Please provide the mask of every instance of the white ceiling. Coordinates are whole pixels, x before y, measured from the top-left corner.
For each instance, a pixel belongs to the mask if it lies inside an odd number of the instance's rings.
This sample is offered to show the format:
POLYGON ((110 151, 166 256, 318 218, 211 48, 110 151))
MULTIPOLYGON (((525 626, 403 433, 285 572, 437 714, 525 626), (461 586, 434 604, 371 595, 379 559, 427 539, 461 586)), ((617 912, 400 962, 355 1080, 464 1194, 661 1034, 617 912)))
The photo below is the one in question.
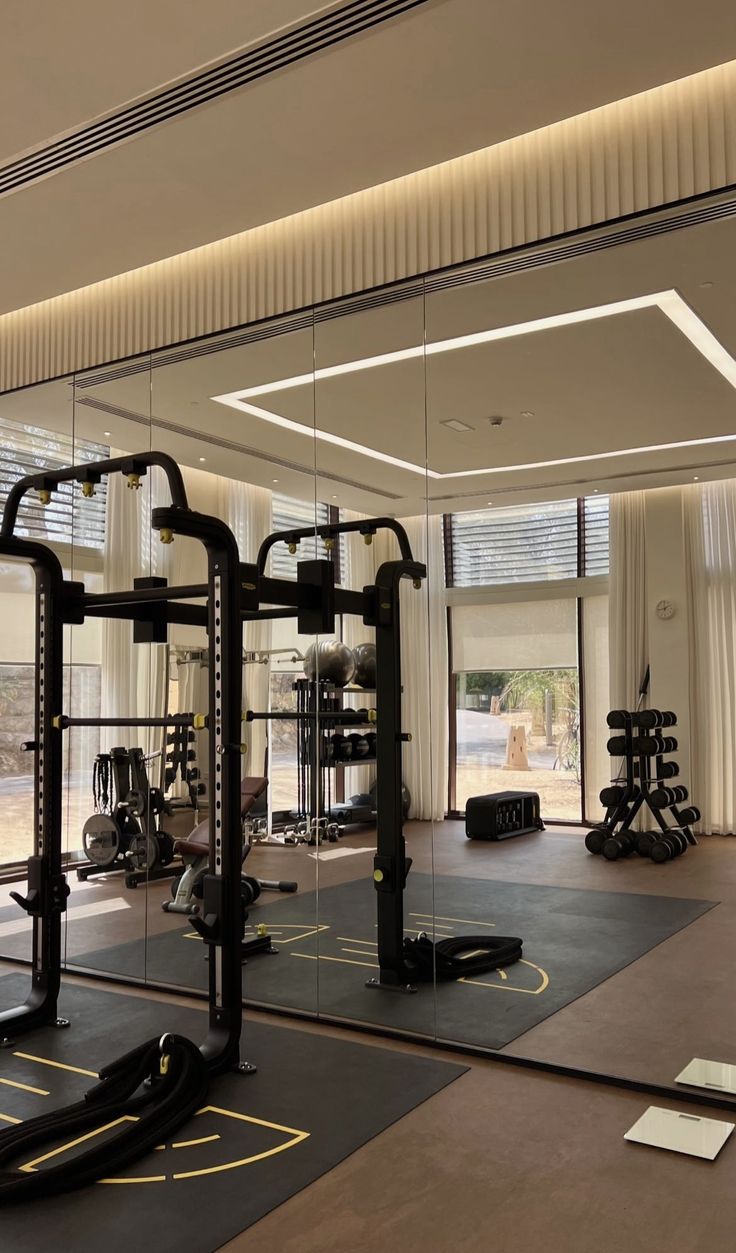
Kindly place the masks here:
MULTIPOLYGON (((212 396, 310 372, 313 359, 318 368, 421 344, 426 306, 428 342, 674 288, 728 351, 736 358, 736 219, 723 219, 513 275, 427 294, 426 303, 418 298, 329 321, 229 349, 224 337, 219 351, 140 371, 117 378, 102 371, 81 381, 75 395, 66 381, 0 398, 0 416, 63 430, 131 450, 152 444, 171 452, 185 464, 256 483, 310 500, 316 488, 320 498, 369 513, 411 514, 423 509, 424 476, 314 438, 313 426, 389 454, 448 474, 461 469, 515 465, 736 433, 736 391, 659 309, 645 309, 426 358, 420 358, 335 377, 254 398, 254 402, 305 424, 298 434, 212 401, 212 396), (476 429, 456 435, 441 424, 448 417, 459 417, 476 429), (501 430, 493 430, 485 419, 493 413, 505 417, 501 430)), ((661 485, 736 475, 736 443, 721 443, 505 473, 491 470, 479 478, 428 480, 430 507, 438 511, 520 501, 661 485)))
MULTIPOLYGON (((586 0, 499 6, 484 0, 431 0, 404 16, 148 132, 131 141, 0 200, 0 312, 16 308, 493 143, 736 57, 736 7, 727 0, 671 0, 664 17, 660 0, 621 0, 615 5, 592 5, 586 0)), ((0 159, 113 107, 318 7, 303 0, 218 0, 183 10, 174 0, 135 1, 103 12, 89 0, 44 5, 45 21, 29 22, 27 5, 11 0, 3 8, 3 39, 0 54, 0 159)))

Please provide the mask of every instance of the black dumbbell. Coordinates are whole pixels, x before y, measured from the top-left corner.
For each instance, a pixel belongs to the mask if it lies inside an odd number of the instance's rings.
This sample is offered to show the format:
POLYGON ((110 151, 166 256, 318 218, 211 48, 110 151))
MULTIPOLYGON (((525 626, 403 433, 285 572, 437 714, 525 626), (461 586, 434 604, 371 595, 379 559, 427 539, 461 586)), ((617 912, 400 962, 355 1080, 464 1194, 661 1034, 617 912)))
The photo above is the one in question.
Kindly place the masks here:
POLYGON ((367 756, 369 752, 369 746, 366 736, 355 733, 347 737, 352 745, 352 755, 353 759, 367 756))
POLYGON ((611 710, 607 716, 607 725, 613 729, 625 729, 631 719, 631 715, 627 711, 621 710, 611 710))
POLYGON ((602 848, 602 853, 606 860, 616 860, 620 858, 627 857, 635 851, 635 844, 634 837, 630 831, 623 831, 615 835, 609 836, 604 842, 602 848))
POLYGON ((679 764, 675 761, 667 761, 660 764, 658 771, 658 781, 679 776, 680 770, 679 764))
POLYGON ((665 808, 688 800, 688 789, 683 785, 678 785, 673 787, 660 787, 656 789, 650 794, 649 799, 652 805, 656 808, 665 808))
POLYGON ((612 786, 602 789, 600 793, 600 801, 606 808, 610 808, 618 804, 623 798, 625 790, 622 786, 612 785, 612 786))
MULTIPOLYGON (((654 756, 677 751, 678 743, 675 737, 669 736, 652 735, 633 737, 631 743, 632 752, 634 756, 654 756)), ((609 752, 613 755, 626 755, 626 746, 625 737, 612 737, 608 742, 609 752)))
POLYGON ((351 760, 353 753, 353 745, 350 739, 338 732, 332 736, 333 751, 334 759, 342 761, 351 760))
POLYGON ((701 817, 701 811, 695 806, 690 806, 683 809, 678 809, 677 814, 678 820, 683 827, 693 825, 699 821, 701 817))
POLYGON ((659 834, 651 844, 649 855, 652 861, 659 864, 672 859, 685 850, 673 831, 667 831, 659 834))
POLYGON ((368 744, 368 756, 376 756, 376 732, 369 732, 364 736, 368 744))
POLYGON ((611 834, 610 829, 604 826, 599 826, 588 831, 585 838, 585 845, 587 850, 594 855, 598 855, 602 853, 604 843, 611 834))
POLYGON ((632 725, 651 730, 656 728, 674 726, 677 722, 677 715, 672 711, 662 711, 654 709, 652 710, 641 710, 632 715, 632 725))

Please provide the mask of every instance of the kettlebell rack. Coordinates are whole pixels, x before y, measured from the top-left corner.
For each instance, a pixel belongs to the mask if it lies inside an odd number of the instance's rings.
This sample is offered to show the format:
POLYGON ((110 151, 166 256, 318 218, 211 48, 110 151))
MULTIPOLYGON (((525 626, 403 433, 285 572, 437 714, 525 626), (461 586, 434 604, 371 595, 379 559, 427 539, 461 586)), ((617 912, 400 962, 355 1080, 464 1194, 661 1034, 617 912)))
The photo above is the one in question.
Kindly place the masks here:
POLYGON ((688 789, 685 785, 671 783, 681 772, 676 760, 664 760, 678 749, 678 740, 669 731, 677 725, 677 715, 671 711, 638 709, 634 711, 614 710, 607 715, 607 726, 618 733, 608 738, 607 749, 612 758, 623 758, 624 768, 608 787, 601 790, 600 799, 606 810, 605 820, 586 833, 585 846, 589 852, 611 861, 637 853, 659 864, 681 855, 698 842, 690 828, 700 819, 700 811, 693 805, 682 807, 688 799, 688 789), (652 815, 658 829, 635 832, 630 829, 636 817, 645 806, 652 815))

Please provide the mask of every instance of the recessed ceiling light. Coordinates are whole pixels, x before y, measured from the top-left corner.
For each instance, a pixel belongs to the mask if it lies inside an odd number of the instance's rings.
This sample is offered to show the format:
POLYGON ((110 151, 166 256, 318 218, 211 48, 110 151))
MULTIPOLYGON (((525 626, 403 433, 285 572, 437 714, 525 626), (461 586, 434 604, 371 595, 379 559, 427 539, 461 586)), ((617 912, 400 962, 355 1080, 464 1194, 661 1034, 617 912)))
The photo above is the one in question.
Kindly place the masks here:
POLYGON ((198 458, 200 462, 205 462, 206 458, 202 456, 198 458))
POLYGON ((456 432, 466 432, 474 430, 475 428, 468 424, 458 419, 449 419, 441 422, 440 424, 447 427, 456 432))
POLYGON ((333 494, 332 497, 332 499, 337 499, 337 494, 333 494))
POLYGON ((279 482, 279 479, 275 478, 271 482, 275 484, 279 482))
POLYGON ((699 481, 699 476, 695 475, 696 476, 693 476, 694 481, 699 481))
POLYGON ((111 433, 110 431, 104 431, 103 433, 105 437, 110 437, 111 433))
POLYGON ((487 501, 487 505, 490 506, 494 503, 491 501, 487 501))
POLYGON ((534 411, 529 410, 520 411, 523 418, 530 418, 535 416, 534 411))
POLYGON ((699 284, 701 289, 711 289, 714 285, 712 281, 705 281, 699 284))
POLYGON ((622 300, 477 332, 320 368, 311 373, 290 377, 216 396, 211 399, 298 434, 323 441, 381 462, 437 480, 452 479, 550 468, 655 452, 735 442, 736 434, 720 435, 539 461, 443 473, 393 456, 324 430, 315 430, 275 412, 250 403, 250 398, 306 385, 312 386, 315 381, 357 372, 401 361, 433 355, 651 308, 658 308, 682 333, 699 353, 736 389, 736 361, 676 290, 671 289, 622 300))

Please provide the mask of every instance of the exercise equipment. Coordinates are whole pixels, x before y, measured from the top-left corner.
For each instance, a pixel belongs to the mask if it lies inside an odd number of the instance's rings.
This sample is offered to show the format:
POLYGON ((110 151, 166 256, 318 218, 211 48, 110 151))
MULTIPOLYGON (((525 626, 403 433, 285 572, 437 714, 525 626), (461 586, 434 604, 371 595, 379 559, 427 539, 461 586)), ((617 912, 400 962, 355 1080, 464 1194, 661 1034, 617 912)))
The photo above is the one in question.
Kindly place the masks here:
POLYGON ((353 653, 355 664, 354 683, 361 688, 374 690, 376 683, 376 646, 372 643, 362 643, 353 648, 353 653))
MULTIPOLYGON (((208 947, 208 1027, 201 1047, 166 1033, 132 1051, 104 1071, 101 1084, 80 1104, 0 1132, 0 1164, 5 1166, 29 1148, 63 1140, 65 1135, 110 1122, 117 1124, 112 1135, 81 1154, 39 1172, 6 1171, 0 1183, 0 1200, 15 1200, 80 1186, 128 1165, 170 1135, 204 1103, 210 1074, 234 1068, 246 1074, 254 1068, 241 1062, 243 909, 240 876, 242 850, 239 826, 240 742, 242 711, 242 628, 246 579, 233 533, 221 519, 190 511, 179 465, 165 453, 147 452, 26 475, 8 493, 0 529, 0 558, 28 563, 34 570, 36 598, 34 736, 24 747, 34 755, 34 847, 28 862, 28 894, 12 896, 32 920, 32 968, 27 1000, 0 1013, 0 1042, 8 1046, 14 1036, 48 1024, 69 1025, 56 1015, 61 976, 61 926, 69 890, 62 867, 64 731, 71 726, 141 726, 161 728, 201 725, 209 730, 209 783, 217 798, 212 841, 215 855, 204 879, 202 913, 191 922, 208 947), (80 484, 85 497, 103 477, 122 472, 133 490, 154 466, 163 471, 171 504, 153 509, 152 526, 166 544, 180 534, 201 542, 207 554, 207 580, 205 584, 170 588, 162 578, 134 580, 134 589, 89 594, 81 582, 66 580, 57 554, 45 542, 16 535, 17 512, 26 495, 34 491, 46 502, 61 484, 80 484), (170 622, 207 626, 210 695, 207 714, 147 717, 79 718, 62 714, 65 625, 105 616, 133 621, 133 642, 166 642, 170 622), (176 604, 206 598, 206 605, 176 604), (135 1095, 148 1076, 151 1086, 135 1095)), ((260 934, 252 943, 254 952, 272 949, 270 937, 260 934)))
MULTIPOLYGON (((690 827, 700 819, 700 811, 694 806, 679 808, 688 798, 688 788, 680 784, 669 786, 664 781, 680 774, 677 762, 663 760, 663 755, 677 750, 676 737, 662 734, 663 727, 676 727, 676 714, 672 711, 647 710, 638 708, 634 711, 614 710, 607 715, 607 725, 624 733, 608 739, 608 753, 625 759, 619 776, 600 793, 601 802, 606 808, 605 820, 586 833, 585 845, 588 852, 614 862, 635 852, 660 864, 681 855, 697 842, 690 827), (659 829, 633 835, 631 827, 642 807, 649 809, 659 829)), ((640 690, 640 702, 647 693, 649 667, 640 690)))
POLYGON ((469 798, 466 804, 466 824, 465 831, 467 838, 497 841, 545 829, 540 816, 540 798, 536 792, 504 791, 493 794, 469 798))
POLYGON ((306 651, 303 666, 305 676, 310 680, 324 680, 338 687, 344 687, 352 681, 356 668, 356 663, 352 650, 339 640, 321 640, 317 643, 310 645, 306 651))
POLYGON ((176 871, 165 872, 174 857, 174 841, 161 824, 172 811, 161 789, 150 786, 147 769, 148 760, 140 747, 128 749, 119 746, 97 756, 93 770, 93 795, 97 811, 86 820, 82 833, 83 849, 91 864, 77 868, 77 878, 84 881, 93 875, 124 870, 126 887, 136 887, 143 880, 167 877, 176 871))
MULTIPOLYGON (((175 850, 182 858, 184 869, 180 876, 172 883, 171 892, 173 900, 162 902, 162 911, 193 916, 199 912, 203 881, 208 869, 211 855, 210 842, 210 823, 209 818, 199 824, 187 838, 175 842, 175 850)), ((259 879, 253 876, 243 875, 241 879, 241 898, 246 909, 256 901, 264 889, 289 893, 298 891, 298 883, 291 881, 276 881, 259 879)), ((240 787, 242 824, 260 796, 266 793, 268 780, 262 777, 252 778, 243 779, 240 787)), ((250 844, 246 840, 243 845, 243 865, 251 850, 250 844)))

